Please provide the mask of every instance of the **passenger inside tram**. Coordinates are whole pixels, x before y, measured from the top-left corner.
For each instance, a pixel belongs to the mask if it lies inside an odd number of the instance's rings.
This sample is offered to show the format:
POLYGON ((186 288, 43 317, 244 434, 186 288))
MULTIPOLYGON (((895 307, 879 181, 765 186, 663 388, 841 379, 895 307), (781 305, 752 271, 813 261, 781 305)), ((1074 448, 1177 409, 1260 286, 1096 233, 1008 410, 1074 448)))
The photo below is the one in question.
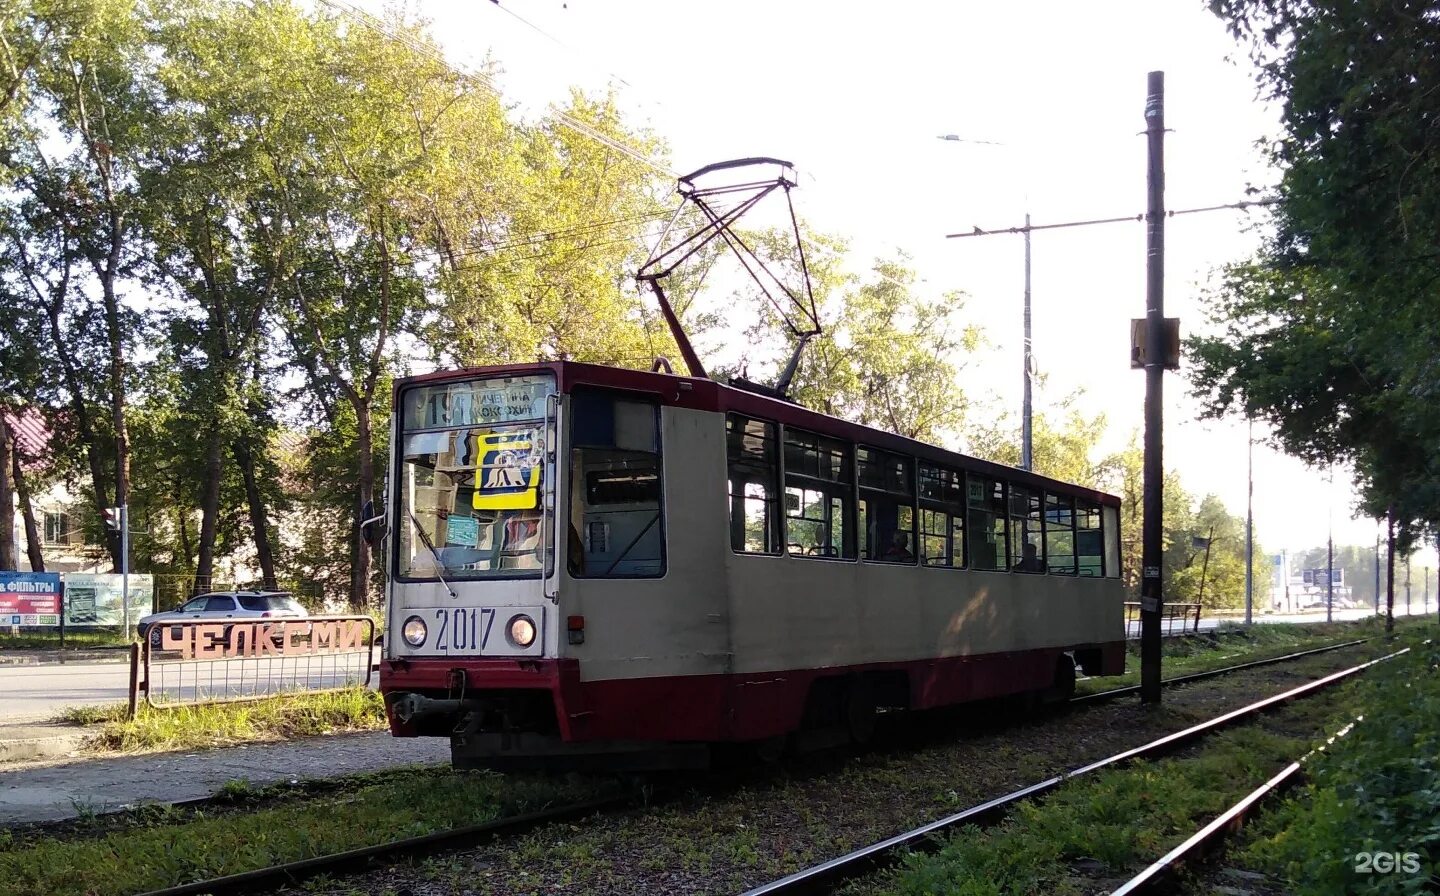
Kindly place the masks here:
POLYGON ((1026 541, 1023 545, 1023 556, 1013 567, 1013 571, 1026 572, 1044 572, 1044 565, 1038 555, 1038 547, 1032 542, 1026 541))

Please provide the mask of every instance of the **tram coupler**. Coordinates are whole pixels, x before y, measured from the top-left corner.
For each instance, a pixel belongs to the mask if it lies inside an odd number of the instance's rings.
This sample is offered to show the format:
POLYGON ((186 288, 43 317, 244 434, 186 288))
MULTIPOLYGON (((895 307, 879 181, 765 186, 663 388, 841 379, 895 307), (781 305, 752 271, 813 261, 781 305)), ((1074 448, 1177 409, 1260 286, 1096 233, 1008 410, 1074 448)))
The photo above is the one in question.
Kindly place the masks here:
POLYGON ((458 699, 435 699, 412 693, 391 694, 388 701, 392 715, 398 723, 407 725, 421 718, 440 715, 456 715, 461 711, 462 701, 458 699))

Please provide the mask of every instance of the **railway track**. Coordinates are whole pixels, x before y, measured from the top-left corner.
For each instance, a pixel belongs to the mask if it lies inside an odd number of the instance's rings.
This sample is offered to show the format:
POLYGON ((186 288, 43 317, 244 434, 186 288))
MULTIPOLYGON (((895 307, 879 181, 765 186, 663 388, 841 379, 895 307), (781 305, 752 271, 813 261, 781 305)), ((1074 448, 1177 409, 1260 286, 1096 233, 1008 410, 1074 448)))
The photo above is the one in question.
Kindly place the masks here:
MULTIPOLYGON (((815 896, 830 893, 847 881, 885 868, 905 853, 930 851, 940 845, 936 836, 965 825, 990 826, 1004 818, 1012 807, 1025 800, 1041 798, 1072 779, 1139 759, 1151 759, 1168 755, 1205 736, 1252 717, 1264 711, 1331 687, 1377 664, 1410 652, 1406 648, 1324 677, 1158 739, 998 797, 914 829, 745 892, 744 896, 815 896)), ((1231 811, 1241 815, 1263 796, 1259 790, 1231 811)), ((1153 877, 1165 879, 1179 860, 1172 859, 1153 877)), ((1217 835, 1216 830, 1195 835, 1207 843, 1217 835)), ((1266 785, 1273 790, 1288 779, 1278 776, 1266 785)), ((1224 824, 1217 821, 1214 827, 1223 831, 1224 824)))
MULTIPOLYGON (((615 796, 395 841, 151 891, 142 896, 187 896, 253 893, 294 885, 319 876, 348 876, 410 859, 473 847, 521 834, 551 824, 576 821, 593 815, 618 811, 636 805, 631 796, 615 796)), ((1175 748, 1198 736, 1202 725, 1032 786, 941 820, 936 825, 979 823, 987 817, 997 818, 1013 802, 1045 792, 1069 777, 1104 767, 1111 762, 1140 757, 1142 751, 1176 738, 1175 748)), ((1357 646, 1371 639, 1354 640, 1165 680, 1164 685, 1170 687, 1357 646)), ((875 855, 911 847, 942 828, 930 825, 859 852, 890 846, 875 855)), ((1078 706, 1102 703, 1139 692, 1136 685, 1072 698, 1071 704, 1078 706)), ((1318 684, 1313 683, 1219 718, 1225 719, 1256 711, 1318 684)), ((1319 681, 1330 682, 1369 666, 1368 662, 1319 681)), ((772 890, 761 888, 752 893, 824 892, 828 890, 772 890)), ((195 808, 218 798, 181 801, 186 808, 195 808)), ((843 857, 816 868, 827 868, 852 857, 843 857)), ((833 874, 842 867, 838 865, 824 874, 833 874)), ((768 886, 777 886, 791 879, 786 878, 768 886)), ((838 882, 854 875, 849 874, 834 879, 838 882)))

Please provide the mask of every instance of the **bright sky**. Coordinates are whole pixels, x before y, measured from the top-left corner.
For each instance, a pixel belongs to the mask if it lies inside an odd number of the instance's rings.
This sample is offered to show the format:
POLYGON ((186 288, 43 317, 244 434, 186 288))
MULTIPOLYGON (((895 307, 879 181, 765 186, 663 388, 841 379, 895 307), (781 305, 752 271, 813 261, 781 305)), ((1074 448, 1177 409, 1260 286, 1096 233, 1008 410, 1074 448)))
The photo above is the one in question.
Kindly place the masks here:
MULTIPOLYGON (((499 83, 522 114, 535 114, 576 84, 595 91, 614 82, 629 113, 669 141, 677 171, 732 158, 765 154, 793 161, 802 174, 795 204, 813 228, 849 237, 857 267, 898 248, 910 253, 926 290, 967 292, 966 318, 983 328, 994 348, 968 365, 964 387, 973 396, 1020 404, 1023 244, 1019 235, 947 240, 943 234, 1019 225, 1028 209, 1036 224, 1137 214, 1146 207, 1144 109, 1147 71, 1166 72, 1167 208, 1180 209, 1245 200, 1245 188, 1275 181, 1254 144, 1277 129, 1277 112, 1257 101, 1246 55, 1198 0, 1001 3, 735 2, 703 5, 615 0, 410 0, 407 8, 429 19, 452 62, 469 66, 492 54, 504 70, 499 83), (939 141, 947 133, 1004 146, 939 141)), ((1143 373, 1129 369, 1129 319, 1144 316, 1145 236, 1143 225, 1129 223, 1033 235, 1034 352, 1048 383, 1035 393, 1038 410, 1083 387, 1082 409, 1107 414, 1112 447, 1142 425, 1143 373)), ((1375 522, 1349 519, 1353 496, 1347 471, 1336 470, 1334 479, 1261 445, 1254 452, 1256 533, 1267 551, 1323 545, 1331 517, 1336 543, 1373 544, 1375 522)), ((1246 435, 1243 422, 1198 423, 1183 371, 1166 379, 1165 461, 1194 493, 1215 492, 1237 514, 1245 509, 1246 435)), ((1187 335, 1205 327, 1200 298, 1216 267, 1252 252, 1264 213, 1216 212, 1168 221, 1165 314, 1180 317, 1187 335)))

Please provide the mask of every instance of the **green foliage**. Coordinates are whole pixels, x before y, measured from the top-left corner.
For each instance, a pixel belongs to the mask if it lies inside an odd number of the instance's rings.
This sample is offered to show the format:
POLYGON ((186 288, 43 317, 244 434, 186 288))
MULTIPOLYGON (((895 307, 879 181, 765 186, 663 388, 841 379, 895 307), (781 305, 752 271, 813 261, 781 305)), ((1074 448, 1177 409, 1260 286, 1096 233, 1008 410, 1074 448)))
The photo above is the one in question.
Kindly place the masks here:
POLYGON ((1213 0, 1212 6, 1238 37, 1251 45, 1262 93, 1281 101, 1283 134, 1270 148, 1271 160, 1281 172, 1273 235, 1255 258, 1230 268, 1211 301, 1220 334, 1191 340, 1195 387, 1213 416, 1235 410, 1267 421, 1283 449, 1316 463, 1354 462, 1370 515, 1396 514, 1402 551, 1440 519, 1440 376, 1436 376, 1435 284, 1440 271, 1433 235, 1440 227, 1440 151, 1432 141, 1431 123, 1440 113, 1440 25, 1428 3, 1372 0, 1213 0))
POLYGON ((1096 881, 1086 874, 1096 874, 1113 883, 1164 852, 1261 781, 1302 747, 1303 741, 1249 728, 1216 735, 1201 756, 1133 764, 1069 782, 1042 803, 1027 801, 1018 805, 1004 823, 994 828, 967 827, 950 835, 934 855, 911 854, 897 871, 888 873, 870 892, 908 896, 941 892, 993 896, 1027 896, 1031 894, 1078 894, 1096 892, 1096 881))
POLYGON ((1264 819, 1260 832, 1241 855, 1241 861, 1282 878, 1290 891, 1325 896, 1329 894, 1400 894, 1430 892, 1440 868, 1440 696, 1440 647, 1413 639, 1411 653, 1374 668, 1361 683, 1355 700, 1365 714, 1345 737, 1337 739, 1306 763, 1307 784, 1303 791, 1264 819), (1355 856, 1360 852, 1417 853, 1421 867, 1419 872, 1357 873, 1355 856))

